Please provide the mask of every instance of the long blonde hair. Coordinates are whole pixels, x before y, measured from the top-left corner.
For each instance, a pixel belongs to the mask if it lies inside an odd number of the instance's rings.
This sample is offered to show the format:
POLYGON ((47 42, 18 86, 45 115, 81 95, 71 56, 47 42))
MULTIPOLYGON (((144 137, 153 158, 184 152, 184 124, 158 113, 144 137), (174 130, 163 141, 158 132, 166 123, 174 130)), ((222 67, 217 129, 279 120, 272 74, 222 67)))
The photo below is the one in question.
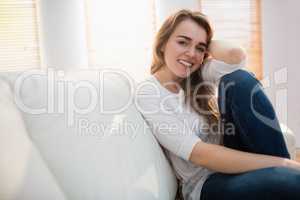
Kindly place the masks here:
MULTIPOLYGON (((195 22, 205 30, 207 34, 207 45, 209 45, 213 36, 213 31, 209 21, 201 12, 185 10, 185 9, 177 12, 167 18, 157 33, 154 44, 153 49, 151 68, 151 74, 153 74, 165 66, 164 56, 162 51, 162 47, 166 44, 171 35, 177 27, 179 23, 187 19, 191 19, 195 22)), ((219 123, 219 114, 218 110, 215 96, 213 88, 209 86, 204 84, 197 88, 197 85, 203 82, 201 71, 202 66, 190 75, 188 79, 184 79, 181 83, 182 88, 185 92, 185 102, 189 102, 193 109, 199 114, 206 117, 209 125, 214 125, 219 123), (203 96, 204 94, 207 98, 196 99, 192 98, 192 95, 203 96), (206 111, 204 115, 203 111, 206 111)), ((205 52, 203 64, 210 54, 206 53, 205 52)))

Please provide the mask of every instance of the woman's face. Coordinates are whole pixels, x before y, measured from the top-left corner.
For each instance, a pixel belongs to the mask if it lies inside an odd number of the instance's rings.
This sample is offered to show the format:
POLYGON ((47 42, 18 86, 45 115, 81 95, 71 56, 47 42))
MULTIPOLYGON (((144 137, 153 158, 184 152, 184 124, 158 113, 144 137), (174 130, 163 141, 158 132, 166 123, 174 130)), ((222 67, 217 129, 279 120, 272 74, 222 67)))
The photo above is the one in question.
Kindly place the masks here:
POLYGON ((164 59, 166 66, 164 66, 166 72, 171 76, 173 80, 181 80, 189 76, 193 72, 197 70, 201 65, 203 61, 206 50, 207 33, 204 29, 195 22, 190 19, 186 19, 178 24, 174 31, 171 35, 167 42, 163 47, 162 50, 164 53, 164 59))

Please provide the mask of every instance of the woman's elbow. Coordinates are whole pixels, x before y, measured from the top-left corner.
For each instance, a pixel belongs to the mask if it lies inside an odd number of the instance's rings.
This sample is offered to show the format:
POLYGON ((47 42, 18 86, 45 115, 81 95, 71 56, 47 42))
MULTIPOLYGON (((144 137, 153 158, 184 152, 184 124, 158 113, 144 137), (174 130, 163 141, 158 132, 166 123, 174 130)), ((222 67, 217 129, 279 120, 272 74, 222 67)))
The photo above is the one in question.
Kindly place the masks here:
POLYGON ((207 148, 206 147, 207 144, 201 141, 197 142, 193 149, 189 159, 189 161, 196 165, 201 166, 205 166, 205 164, 208 161, 204 160, 208 158, 205 151, 206 151, 207 148))

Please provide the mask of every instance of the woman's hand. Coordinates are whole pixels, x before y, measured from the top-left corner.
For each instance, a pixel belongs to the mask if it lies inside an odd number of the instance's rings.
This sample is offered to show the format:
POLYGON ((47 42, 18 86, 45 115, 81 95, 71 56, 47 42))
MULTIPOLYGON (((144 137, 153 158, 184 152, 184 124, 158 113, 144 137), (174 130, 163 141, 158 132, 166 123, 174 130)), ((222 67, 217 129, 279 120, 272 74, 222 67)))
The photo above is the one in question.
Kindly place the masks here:
POLYGON ((208 50, 210 54, 214 59, 222 61, 229 64, 238 64, 242 62, 242 61, 246 59, 246 53, 244 49, 239 46, 235 45, 231 43, 219 40, 212 40, 209 46, 208 50))
POLYGON ((300 170, 300 163, 294 160, 286 159, 285 162, 285 167, 287 167, 295 169, 300 170))

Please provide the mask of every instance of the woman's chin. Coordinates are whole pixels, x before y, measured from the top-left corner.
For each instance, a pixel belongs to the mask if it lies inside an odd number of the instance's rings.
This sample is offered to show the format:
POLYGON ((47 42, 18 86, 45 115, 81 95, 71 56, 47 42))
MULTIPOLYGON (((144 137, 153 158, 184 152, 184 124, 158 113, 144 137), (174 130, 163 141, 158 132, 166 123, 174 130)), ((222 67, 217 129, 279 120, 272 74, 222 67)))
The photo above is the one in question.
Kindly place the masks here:
POLYGON ((176 73, 177 77, 180 78, 184 79, 188 77, 190 73, 188 72, 180 72, 176 73))

